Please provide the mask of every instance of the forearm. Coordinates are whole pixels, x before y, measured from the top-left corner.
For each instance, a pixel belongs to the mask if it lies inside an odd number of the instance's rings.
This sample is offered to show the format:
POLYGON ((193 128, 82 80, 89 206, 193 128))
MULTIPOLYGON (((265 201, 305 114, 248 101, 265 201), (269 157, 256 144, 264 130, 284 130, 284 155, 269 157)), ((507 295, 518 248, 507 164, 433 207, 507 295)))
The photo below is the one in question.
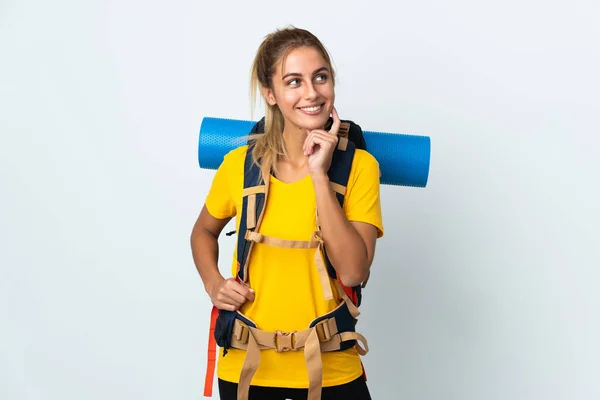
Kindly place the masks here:
POLYGON ((195 226, 190 239, 193 260, 197 270, 203 282, 207 292, 220 281, 225 279, 220 273, 218 267, 218 260, 219 254, 218 239, 209 233, 195 226))
POLYGON ((319 222, 328 257, 345 286, 354 286, 360 284, 366 279, 370 266, 367 248, 361 236, 351 223, 346 217, 343 210, 340 206, 327 175, 312 178, 315 188, 319 222))

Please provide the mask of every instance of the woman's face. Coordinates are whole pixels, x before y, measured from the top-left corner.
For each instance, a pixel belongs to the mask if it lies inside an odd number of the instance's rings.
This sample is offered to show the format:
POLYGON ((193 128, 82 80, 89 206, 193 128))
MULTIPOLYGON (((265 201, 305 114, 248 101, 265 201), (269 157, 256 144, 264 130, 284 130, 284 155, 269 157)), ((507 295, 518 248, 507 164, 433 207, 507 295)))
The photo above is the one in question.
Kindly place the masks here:
POLYGON ((275 74, 272 79, 273 90, 266 89, 264 93, 267 100, 271 105, 277 104, 285 119, 286 126, 290 124, 305 130, 322 129, 329 117, 334 104, 335 95, 331 72, 325 60, 317 49, 310 47, 300 47, 289 52, 282 69, 281 61, 277 64, 275 74))

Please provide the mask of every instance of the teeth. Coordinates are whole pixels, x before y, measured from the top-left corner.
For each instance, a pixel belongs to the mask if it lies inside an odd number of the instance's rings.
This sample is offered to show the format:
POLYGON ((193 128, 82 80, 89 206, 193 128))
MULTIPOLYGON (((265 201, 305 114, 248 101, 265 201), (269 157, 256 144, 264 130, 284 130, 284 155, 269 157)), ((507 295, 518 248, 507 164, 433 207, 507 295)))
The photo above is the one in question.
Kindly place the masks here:
POLYGON ((320 106, 315 106, 317 107, 314 107, 300 108, 305 111, 312 112, 319 110, 322 107, 320 106))

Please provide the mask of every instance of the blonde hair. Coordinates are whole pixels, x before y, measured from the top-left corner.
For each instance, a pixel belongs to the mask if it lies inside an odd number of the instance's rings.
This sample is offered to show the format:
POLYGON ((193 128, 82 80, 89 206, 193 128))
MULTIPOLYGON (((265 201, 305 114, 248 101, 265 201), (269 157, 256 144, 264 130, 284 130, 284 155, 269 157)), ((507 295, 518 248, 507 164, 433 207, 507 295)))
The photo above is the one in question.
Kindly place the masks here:
POLYGON ((302 47, 311 47, 320 52, 326 62, 331 74, 331 80, 335 85, 335 77, 330 56, 324 46, 317 37, 307 30, 291 27, 277 30, 267 35, 259 47, 251 68, 250 90, 251 94, 251 110, 254 110, 257 91, 265 102, 265 126, 264 133, 251 143, 253 161, 260 167, 270 171, 276 172, 276 163, 279 157, 286 155, 285 144, 283 140, 284 118, 277 104, 271 106, 264 97, 260 87, 273 89, 273 83, 272 79, 275 73, 275 69, 279 61, 284 65, 286 57, 292 50, 302 47))

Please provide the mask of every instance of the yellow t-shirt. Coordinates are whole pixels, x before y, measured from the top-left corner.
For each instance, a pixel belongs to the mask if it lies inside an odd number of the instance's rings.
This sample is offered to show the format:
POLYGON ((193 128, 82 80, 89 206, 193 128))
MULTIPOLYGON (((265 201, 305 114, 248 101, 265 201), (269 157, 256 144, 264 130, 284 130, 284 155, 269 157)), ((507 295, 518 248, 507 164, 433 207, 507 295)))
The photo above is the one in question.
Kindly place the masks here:
MULTIPOLYGON (((294 249, 255 244, 248 269, 250 286, 255 290, 255 300, 244 304, 240 311, 256 323, 259 330, 280 331, 306 330, 314 319, 332 310, 338 305, 336 287, 332 285, 334 300, 325 301, 314 259, 315 249, 294 249)), ((266 210, 259 231, 268 236, 290 240, 309 240, 316 227, 315 211, 316 199, 313 184, 309 174, 294 183, 285 183, 271 176, 266 210)), ((345 214, 349 220, 367 222, 378 228, 378 237, 383 236, 383 229, 379 193, 379 164, 372 155, 362 150, 357 150, 353 161, 344 204, 345 214)), ((220 219, 236 216, 236 227, 239 233, 242 199, 244 163, 247 145, 235 149, 228 153, 216 173, 206 200, 206 208, 212 216, 220 219)), ((308 388, 308 375, 303 349, 279 353, 272 350, 262 350, 260 364, 253 378, 251 385, 294 388, 308 388)), ((324 387, 344 384, 357 378, 363 373, 358 352, 353 348, 343 351, 322 353, 322 381, 324 387)), ((230 348, 224 357, 220 354, 217 371, 218 378, 238 383, 245 356, 245 350, 230 348)), ((232 276, 237 272, 236 245, 232 265, 232 276)))

